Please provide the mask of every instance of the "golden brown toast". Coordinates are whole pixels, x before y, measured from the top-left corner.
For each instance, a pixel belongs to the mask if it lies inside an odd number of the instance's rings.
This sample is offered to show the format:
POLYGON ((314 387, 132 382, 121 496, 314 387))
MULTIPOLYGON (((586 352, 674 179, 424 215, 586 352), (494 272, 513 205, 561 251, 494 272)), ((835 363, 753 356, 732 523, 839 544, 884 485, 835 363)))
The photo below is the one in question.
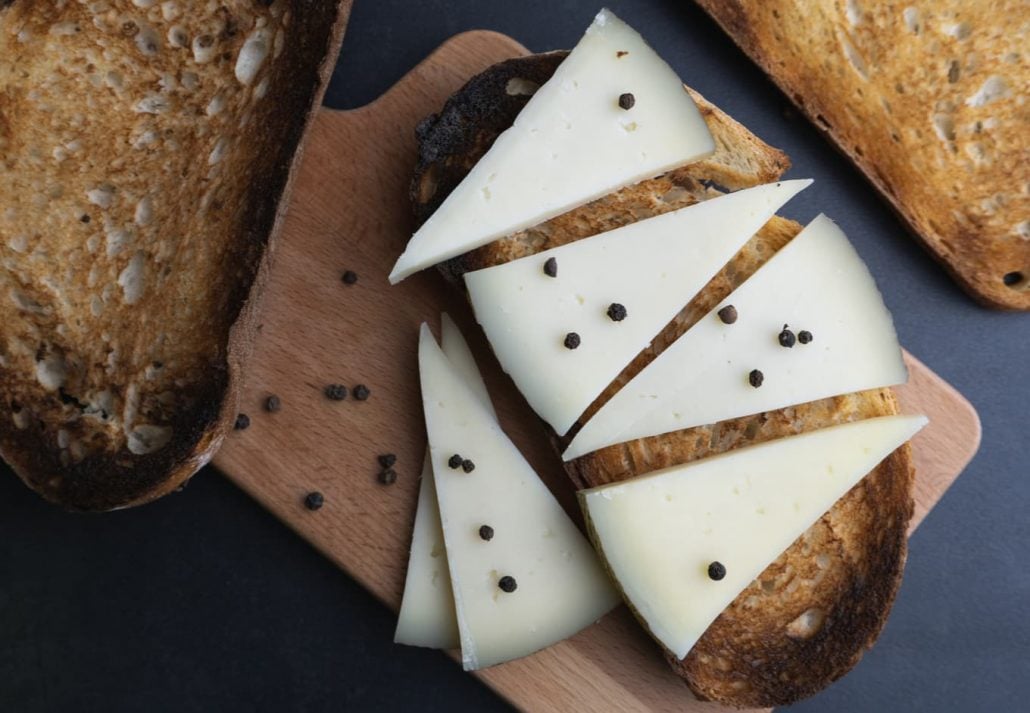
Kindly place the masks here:
MULTIPOLYGON (((881 631, 899 585, 907 548, 906 531, 912 512, 912 465, 907 445, 890 456, 774 562, 711 626, 684 661, 669 660, 697 696, 735 706, 757 707, 788 704, 815 693, 851 669, 881 631)), ((442 266, 445 275, 456 282, 463 272, 514 259, 734 190, 775 180, 790 166, 785 155, 767 145, 694 92, 719 149, 710 158, 618 192, 540 225, 465 254, 442 266)), ((418 128, 420 154, 411 196, 418 221, 423 221, 475 163, 499 132, 508 127, 528 97, 507 91, 545 82, 564 55, 553 53, 506 61, 473 79, 418 128)), ((568 475, 577 488, 602 485, 758 442, 857 419, 897 413, 897 405, 889 388, 834 398, 606 448, 567 464, 568 475)), ((758 233, 624 372, 587 412, 587 416, 685 330, 732 291, 801 229, 797 223, 776 217, 758 233)))
POLYGON ((233 0, 209 5, 116 0, 100 3, 0 2, 0 453, 28 485, 49 500, 71 509, 103 510, 146 502, 178 487, 208 460, 236 417, 241 370, 255 327, 255 304, 298 145, 332 67, 349 8, 349 0, 321 2, 233 0))
POLYGON ((999 308, 1030 310, 1030 144, 1027 140, 1030 111, 1025 102, 1030 79, 1030 5, 1023 0, 944 0, 899 3, 871 0, 701 0, 697 1, 820 129, 859 167, 931 252, 969 293, 983 304, 999 308))

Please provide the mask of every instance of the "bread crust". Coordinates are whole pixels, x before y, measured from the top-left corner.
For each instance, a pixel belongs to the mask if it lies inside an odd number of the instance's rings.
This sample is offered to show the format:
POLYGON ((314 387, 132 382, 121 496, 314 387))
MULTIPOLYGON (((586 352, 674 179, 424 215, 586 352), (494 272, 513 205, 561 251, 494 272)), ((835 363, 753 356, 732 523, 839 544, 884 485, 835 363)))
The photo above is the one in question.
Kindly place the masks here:
MULTIPOLYGON (((907 549, 907 527, 913 511, 911 458, 907 444, 890 455, 772 564, 717 619, 682 662, 670 656, 670 664, 699 698, 741 707, 787 705, 817 692, 852 668, 881 631, 899 585, 907 549)), ((532 228, 462 255, 441 266, 444 276, 458 285, 462 273, 514 259, 735 190, 775 180, 790 166, 787 156, 762 141, 694 92, 719 149, 710 159, 625 189, 532 228)), ((565 464, 567 473, 576 488, 594 487, 767 440, 860 419, 897 413, 897 404, 889 388, 828 399, 609 447, 565 464)), ((505 61, 476 77, 449 99, 440 113, 427 118, 418 129, 420 153, 410 195, 418 222, 425 220, 519 112, 527 97, 508 97, 503 90, 514 77, 542 83, 565 54, 551 53, 505 61)), ((583 422, 650 361, 745 280, 801 229, 799 224, 776 216, 764 226, 625 370, 584 414, 583 422)), ((559 451, 567 442, 549 433, 559 451)))
POLYGON ((143 9, 126 0, 92 6, 15 1, 0 11, 0 154, 7 170, 0 178, 0 192, 13 197, 14 205, 0 216, 0 285, 20 298, 0 302, 0 453, 27 485, 50 501, 71 510, 107 510, 143 504, 181 487, 212 456, 236 419, 243 365, 251 351, 260 297, 304 133, 318 107, 343 35, 352 0, 248 2, 225 2, 216 12, 170 15, 158 4, 143 9), (42 212, 33 191, 46 181, 57 187, 42 212), (41 144, 54 154, 33 162, 33 147, 41 144), (147 276, 146 286, 133 292, 138 274, 147 276))
POLYGON ((824 135, 858 167, 925 247, 969 294, 986 307, 1030 310, 1030 218, 1026 210, 1030 179, 1030 150, 1025 139, 1026 109, 1020 106, 1020 88, 1030 83, 1030 66, 1019 56, 1027 41, 1030 6, 1018 0, 951 0, 913 7, 876 1, 857 3, 850 18, 843 3, 832 0, 696 0, 744 52, 757 63, 824 135))

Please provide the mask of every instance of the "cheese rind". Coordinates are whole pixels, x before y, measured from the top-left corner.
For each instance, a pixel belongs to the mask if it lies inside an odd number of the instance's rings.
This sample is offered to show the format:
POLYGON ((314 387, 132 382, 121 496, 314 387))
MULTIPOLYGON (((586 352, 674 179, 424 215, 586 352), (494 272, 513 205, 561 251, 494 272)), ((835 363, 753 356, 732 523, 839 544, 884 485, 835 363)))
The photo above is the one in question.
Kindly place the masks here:
POLYGON ((921 416, 888 416, 850 423, 756 445, 626 481, 581 492, 580 497, 594 541, 621 589, 626 600, 656 639, 681 660, 711 623, 757 576, 874 467, 922 428, 927 419, 921 416), (714 581, 707 572, 714 561, 725 567, 725 577, 714 581))
POLYGON ((393 284, 414 272, 551 218, 625 186, 647 179, 712 153, 716 147, 704 121, 675 72, 632 29, 607 10, 602 10, 574 49, 520 112, 511 128, 501 134, 480 161, 414 235, 389 276, 393 284), (635 101, 631 109, 620 109, 619 96, 631 92, 635 101))
POLYGON ((784 203, 810 184, 811 180, 794 180, 758 186, 709 200, 517 260, 465 274, 470 301, 500 363, 533 408, 559 434, 565 434, 581 414, 624 369, 784 203), (624 306, 627 313, 622 321, 614 321, 606 312, 614 302, 624 306), (569 331, 581 337, 580 347, 568 350, 562 342, 569 331), (549 277, 542 268, 549 259, 556 260, 557 276, 549 277))
MULTIPOLYGON (((405 584, 394 641, 401 644, 441 649, 458 648, 460 642, 444 540, 430 458, 427 450, 423 466, 405 584)), ((451 318, 445 312, 441 317, 441 341, 444 354, 484 406, 495 415, 486 388, 467 343, 451 318)))
POLYGON ((735 291, 670 346, 608 401, 583 427, 562 456, 566 461, 609 445, 803 403, 840 394, 904 383, 908 377, 891 317, 869 271, 841 230, 830 220, 821 214, 735 291), (803 330, 813 334, 811 343, 796 342, 792 348, 782 347, 777 338, 786 323, 796 336, 803 330), (723 323, 717 312, 726 305, 734 305, 738 317, 732 325, 723 323), (753 369, 762 372, 761 386, 752 386, 748 378, 753 369))
POLYGON ((589 543, 438 347, 427 327, 423 326, 418 354, 425 416, 465 669, 474 670, 524 656, 571 636, 609 611, 619 600, 589 543), (471 472, 449 466, 448 461, 457 453, 475 464, 471 472), (513 592, 503 592, 498 583, 505 576, 514 577, 517 587, 513 592), (482 524, 494 529, 489 542, 478 535, 482 524))

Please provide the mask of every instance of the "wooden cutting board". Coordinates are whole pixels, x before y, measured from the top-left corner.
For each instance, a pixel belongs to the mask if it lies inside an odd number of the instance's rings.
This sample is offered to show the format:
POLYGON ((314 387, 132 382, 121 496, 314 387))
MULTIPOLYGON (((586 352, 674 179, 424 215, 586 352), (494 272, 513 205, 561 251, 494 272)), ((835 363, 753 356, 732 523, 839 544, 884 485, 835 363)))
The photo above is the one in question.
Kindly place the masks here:
MULTIPOLYGON (((495 362, 466 305, 430 270, 391 288, 385 276, 412 232, 406 192, 415 158, 414 126, 471 76, 497 61, 527 52, 521 45, 502 35, 477 30, 451 39, 377 101, 353 112, 322 110, 311 128, 263 301, 263 322, 248 373, 241 410, 252 417, 250 429, 232 434, 214 462, 225 474, 395 610, 399 606, 425 441, 416 369, 418 324, 427 319, 436 329, 440 310, 449 311, 470 339, 506 430, 571 512, 575 511, 572 491, 538 423, 495 362), (331 402, 323 394, 324 385, 340 382, 350 387, 364 383, 372 393, 366 401, 331 402), (397 453, 399 480, 390 488, 377 483, 377 454, 397 453), (314 513, 303 508, 304 495, 315 489, 325 494, 325 507, 314 513), (280 413, 265 413, 261 404, 273 393, 283 401, 280 413), (351 286, 340 281, 344 270, 354 270, 360 279, 351 286)), ((518 707, 539 711, 612 709, 626 711, 701 710, 626 609, 621 607, 574 638, 525 659, 476 674, 518 707)), ((910 356, 911 382, 899 391, 905 411, 929 414, 932 423, 913 441, 917 478, 915 527, 976 452, 980 433, 977 414, 959 393, 910 356)))

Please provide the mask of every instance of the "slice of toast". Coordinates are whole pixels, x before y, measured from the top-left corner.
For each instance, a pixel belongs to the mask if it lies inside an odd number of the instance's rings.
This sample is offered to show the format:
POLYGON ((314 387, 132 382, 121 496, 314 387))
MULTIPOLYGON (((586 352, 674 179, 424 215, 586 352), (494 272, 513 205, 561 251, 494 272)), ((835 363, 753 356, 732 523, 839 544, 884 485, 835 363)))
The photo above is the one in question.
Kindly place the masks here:
POLYGON ((1030 40, 1030 4, 1020 0, 908 2, 817 0, 697 0, 702 7, 867 177, 932 253, 970 294, 983 304, 999 308, 1030 310, 1030 147, 1025 136, 1030 114, 1024 104, 1030 74, 1026 48, 1030 40))
MULTIPOLYGON (((899 584, 907 548, 906 531, 912 512, 912 465, 907 445, 890 456, 797 541, 730 605, 683 661, 669 660, 697 696, 731 705, 753 707, 789 704, 817 692, 852 668, 882 629, 899 584)), ((623 190, 540 225, 451 260, 440 267, 447 278, 458 282, 463 272, 510 260, 734 190, 775 180, 790 166, 785 155, 770 147, 697 94, 693 94, 719 147, 711 158, 623 190)), ((417 220, 425 219, 516 115, 528 97, 518 92, 545 81, 564 54, 552 53, 506 61, 477 76, 418 128, 420 152, 411 194, 417 220)), ((896 402, 889 388, 844 396, 610 447, 567 464, 568 475, 577 488, 596 486, 758 442, 852 420, 897 413, 896 402)), ((751 240, 587 411, 587 416, 699 318, 731 292, 801 229, 792 221, 775 217, 751 240)))
POLYGON ((50 500, 71 509, 104 510, 147 502, 177 488, 208 460, 236 417, 242 366, 256 327, 256 301, 300 140, 332 67, 351 1, 306 3, 290 0, 216 3, 193 12, 173 3, 145 3, 120 0, 104 3, 9 1, 0 2, 0 453, 28 485, 50 500))

